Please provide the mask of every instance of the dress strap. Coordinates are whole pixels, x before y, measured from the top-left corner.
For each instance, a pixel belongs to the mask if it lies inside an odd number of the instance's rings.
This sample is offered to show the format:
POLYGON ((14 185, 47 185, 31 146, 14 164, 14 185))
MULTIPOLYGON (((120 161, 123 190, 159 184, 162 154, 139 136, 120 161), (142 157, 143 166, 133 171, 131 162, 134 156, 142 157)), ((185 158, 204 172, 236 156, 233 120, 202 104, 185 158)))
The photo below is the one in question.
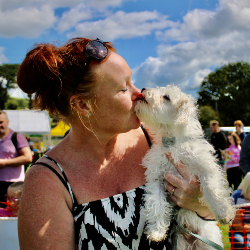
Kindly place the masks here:
POLYGON ((142 130, 143 131, 148 143, 148 144, 151 149, 152 143, 146 130, 143 126, 142 124, 140 125, 142 130))
POLYGON ((58 166, 61 171, 64 178, 64 180, 61 176, 56 170, 47 164, 42 162, 37 162, 33 165, 37 164, 42 165, 48 168, 56 174, 68 191, 72 199, 73 205, 73 210, 77 207, 78 203, 73 193, 70 185, 64 171, 60 165, 55 160, 48 156, 44 154, 43 156, 47 158, 49 160, 53 162, 58 166))

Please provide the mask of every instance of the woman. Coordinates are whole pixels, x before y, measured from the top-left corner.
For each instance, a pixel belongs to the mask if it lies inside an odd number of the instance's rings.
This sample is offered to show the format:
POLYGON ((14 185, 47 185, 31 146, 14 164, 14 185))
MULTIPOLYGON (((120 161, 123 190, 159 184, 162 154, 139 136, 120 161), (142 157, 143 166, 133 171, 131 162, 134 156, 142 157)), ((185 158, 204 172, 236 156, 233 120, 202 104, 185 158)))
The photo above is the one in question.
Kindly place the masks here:
POLYGON ((243 130, 243 122, 240 120, 238 120, 234 122, 234 124, 236 131, 237 134, 240 138, 241 142, 241 144, 246 136, 245 132, 243 130))
POLYGON ((225 161, 225 166, 227 173, 227 179, 229 183, 229 186, 233 188, 235 190, 237 189, 240 182, 241 182, 239 172, 239 163, 241 147, 240 144, 241 142, 239 136, 234 132, 229 132, 227 135, 227 146, 226 150, 222 151, 223 158, 225 161))
MULTIPOLYGON (((232 243, 231 243, 235 249, 243 249, 245 246, 245 241, 247 242, 247 246, 246 247, 250 248, 250 207, 248 206, 246 207, 242 207, 242 210, 237 210, 235 218, 233 221, 232 226, 233 234, 233 238, 231 237, 231 233, 229 233, 230 238, 232 243)), ((245 204, 250 203, 250 173, 248 173, 243 180, 239 186, 238 189, 233 192, 232 196, 236 205, 245 204)))
MULTIPOLYGON (((149 148, 148 140, 140 126, 140 121, 133 110, 141 92, 133 85, 131 80, 132 72, 124 59, 117 54, 111 43, 104 43, 98 39, 92 41, 84 38, 77 38, 58 48, 50 44, 44 44, 36 45, 27 55, 19 69, 17 80, 20 87, 25 93, 36 93, 35 101, 37 109, 48 109, 50 114, 58 114, 71 125, 71 130, 63 140, 36 163, 27 173, 19 213, 19 236, 21 249, 118 249, 172 249, 168 239, 158 244, 150 243, 143 234, 144 220, 141 209, 142 205, 142 198, 145 182, 144 169, 141 165, 142 158, 149 148)), ((206 219, 211 219, 212 215, 210 211, 199 203, 200 192, 198 180, 189 173, 184 165, 180 163, 175 165, 182 176, 182 180, 170 174, 166 176, 166 190, 171 193, 170 198, 180 206, 196 211, 198 215, 206 219)))

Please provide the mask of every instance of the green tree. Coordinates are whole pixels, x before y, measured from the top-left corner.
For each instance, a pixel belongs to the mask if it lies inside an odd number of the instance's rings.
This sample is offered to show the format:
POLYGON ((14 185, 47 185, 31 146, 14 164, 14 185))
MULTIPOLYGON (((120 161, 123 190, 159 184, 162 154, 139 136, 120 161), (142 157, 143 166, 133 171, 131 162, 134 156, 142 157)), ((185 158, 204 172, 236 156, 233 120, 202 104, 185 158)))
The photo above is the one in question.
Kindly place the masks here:
POLYGON ((4 109, 5 105, 5 104, 9 98, 8 91, 8 89, 17 87, 16 86, 15 84, 16 80, 17 70, 18 70, 19 64, 4 64, 0 65, 0 109, 4 109))
POLYGON ((229 126, 233 126, 234 120, 242 120, 245 125, 250 125, 250 64, 246 62, 238 62, 234 63, 231 63, 224 65, 220 68, 209 74, 203 81, 200 88, 198 100, 199 107, 206 106, 210 106, 214 108, 219 114, 220 121, 220 125, 229 126))
POLYGON ((4 109, 11 110, 28 109, 29 107, 29 99, 27 98, 18 98, 10 97, 5 104, 5 105, 4 109))
POLYGON ((210 106, 201 106, 199 109, 200 113, 199 120, 203 127, 204 128, 206 128, 210 126, 210 121, 213 120, 219 120, 219 117, 218 112, 217 112, 210 106))

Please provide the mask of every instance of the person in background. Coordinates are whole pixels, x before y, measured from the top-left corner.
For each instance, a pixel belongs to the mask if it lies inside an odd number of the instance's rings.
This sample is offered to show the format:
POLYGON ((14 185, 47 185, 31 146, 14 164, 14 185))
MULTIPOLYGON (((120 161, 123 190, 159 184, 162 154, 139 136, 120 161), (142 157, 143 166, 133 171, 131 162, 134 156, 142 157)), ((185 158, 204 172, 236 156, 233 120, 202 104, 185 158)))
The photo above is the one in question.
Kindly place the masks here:
POLYGON ((248 133, 244 139, 241 145, 241 149, 240 158, 239 167, 242 172, 244 176, 249 172, 250 172, 250 133, 248 133))
POLYGON ((234 125, 236 129, 236 133, 237 133, 241 140, 242 143, 246 135, 244 131, 243 130, 243 124, 241 120, 238 120, 234 122, 234 125))
MULTIPOLYGON (((74 38, 65 44, 58 47, 53 44, 37 44, 32 50, 28 52, 18 71, 17 82, 20 88, 27 93, 35 93, 35 107, 42 110, 46 109, 51 114, 60 115, 66 123, 71 125, 71 129, 61 142, 51 149, 32 166, 27 172, 19 211, 18 222, 20 250, 53 249, 67 250, 80 249, 141 249, 145 250, 154 249, 172 249, 170 237, 160 242, 154 243, 149 240, 143 232, 145 224, 145 218, 143 212, 143 199, 145 183, 145 168, 141 165, 142 159, 150 148, 150 138, 143 127, 134 110, 136 103, 141 95, 141 91, 134 86, 132 80, 132 72, 124 59, 116 53, 111 43, 102 41, 98 39, 74 38)), ((168 159, 173 162, 182 177, 180 178, 169 173, 165 176, 166 180, 165 186, 171 200, 180 206, 195 211, 205 223, 213 217, 211 211, 200 203, 199 199, 202 195, 199 182, 181 162, 175 163, 169 154, 168 159)))
POLYGON ((7 208, 4 209, 0 208, 0 216, 3 217, 18 217, 19 205, 20 202, 23 189, 23 183, 25 182, 20 181, 12 183, 9 187, 8 186, 6 197, 6 202, 7 208))
POLYGON ((31 141, 31 140, 29 135, 26 135, 24 136, 28 143, 29 145, 31 141))
MULTIPOLYGON (((232 223, 233 235, 234 237, 232 242, 231 240, 231 243, 235 249, 245 249, 244 240, 246 239, 247 243, 247 249, 249 249, 250 247, 250 208, 249 206, 247 207, 243 207, 243 211, 239 210, 236 211, 236 215, 235 218, 232 223), (244 234, 243 230, 242 219, 241 217, 243 217, 244 229, 248 231, 245 236, 247 237, 245 238, 244 239, 244 234)), ((232 196, 236 205, 250 203, 250 173, 247 173, 243 180, 239 186, 238 189, 233 192, 232 196)), ((230 238, 231 237, 231 233, 229 233, 230 238)))
MULTIPOLYGON (((236 133, 237 133, 241 140, 241 145, 243 141, 246 136, 246 134, 243 130, 243 122, 240 120, 238 120, 234 122, 234 125, 236 129, 236 133)), ((238 171, 239 178, 238 178, 240 182, 238 183, 240 183, 242 179, 243 179, 245 175, 241 168, 239 166, 238 171)))
MULTIPOLYGON (((11 137, 14 131, 8 127, 9 125, 9 120, 6 112, 0 110, 0 201, 4 202, 8 187, 14 182, 20 181, 24 181, 24 164, 29 164, 32 160, 32 154, 28 144, 25 138, 21 134, 17 133, 17 150, 12 142, 11 137)), ((2 207, 4 205, 0 205, 2 207)))
POLYGON ((225 161, 225 165, 227 177, 228 183, 229 181, 229 186, 233 188, 235 190, 237 189, 239 184, 241 181, 239 174, 239 165, 240 153, 241 149, 240 142, 241 142, 239 136, 234 132, 228 132, 227 137, 227 144, 226 149, 221 151, 222 153, 223 160, 225 161))
POLYGON ((226 136, 224 132, 220 130, 219 126, 219 122, 215 120, 211 120, 213 121, 210 121, 210 128, 212 132, 211 137, 211 143, 213 146, 216 152, 216 156, 220 165, 224 168, 224 162, 222 158, 221 150, 224 150, 226 147, 226 136))

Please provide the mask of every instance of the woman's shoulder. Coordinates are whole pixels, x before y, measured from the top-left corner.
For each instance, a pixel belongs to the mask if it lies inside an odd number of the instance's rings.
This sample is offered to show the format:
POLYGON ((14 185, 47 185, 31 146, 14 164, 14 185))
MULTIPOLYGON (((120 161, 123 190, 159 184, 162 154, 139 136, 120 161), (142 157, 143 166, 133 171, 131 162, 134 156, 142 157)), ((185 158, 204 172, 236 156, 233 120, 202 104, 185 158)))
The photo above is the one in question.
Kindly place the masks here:
POLYGON ((57 172, 63 178, 62 174, 58 168, 53 163, 43 157, 38 160, 36 164, 30 167, 26 174, 24 184, 24 190, 23 195, 31 197, 31 200, 36 199, 41 199, 47 202, 49 202, 55 199, 55 196, 57 196, 57 200, 60 196, 65 203, 65 199, 69 207, 71 206, 71 198, 69 195, 67 190, 64 185, 59 179, 57 175, 50 169, 42 164, 46 164, 57 172))
POLYGON ((54 169, 58 174, 62 176, 62 174, 60 170, 56 165, 55 163, 49 160, 44 157, 42 157, 33 165, 32 165, 26 173, 25 178, 25 185, 28 186, 35 188, 36 187, 37 188, 37 192, 40 192, 42 188, 42 190, 47 189, 47 186, 54 186, 55 189, 56 187, 61 188, 62 186, 58 178, 54 172, 50 169, 54 169))
POLYGON ((132 144, 136 145, 140 145, 140 146, 144 145, 148 147, 148 146, 152 140, 152 138, 145 127, 143 125, 142 127, 140 126, 139 128, 131 130, 129 132, 122 134, 121 135, 122 139, 128 142, 128 145, 132 145, 132 144))

